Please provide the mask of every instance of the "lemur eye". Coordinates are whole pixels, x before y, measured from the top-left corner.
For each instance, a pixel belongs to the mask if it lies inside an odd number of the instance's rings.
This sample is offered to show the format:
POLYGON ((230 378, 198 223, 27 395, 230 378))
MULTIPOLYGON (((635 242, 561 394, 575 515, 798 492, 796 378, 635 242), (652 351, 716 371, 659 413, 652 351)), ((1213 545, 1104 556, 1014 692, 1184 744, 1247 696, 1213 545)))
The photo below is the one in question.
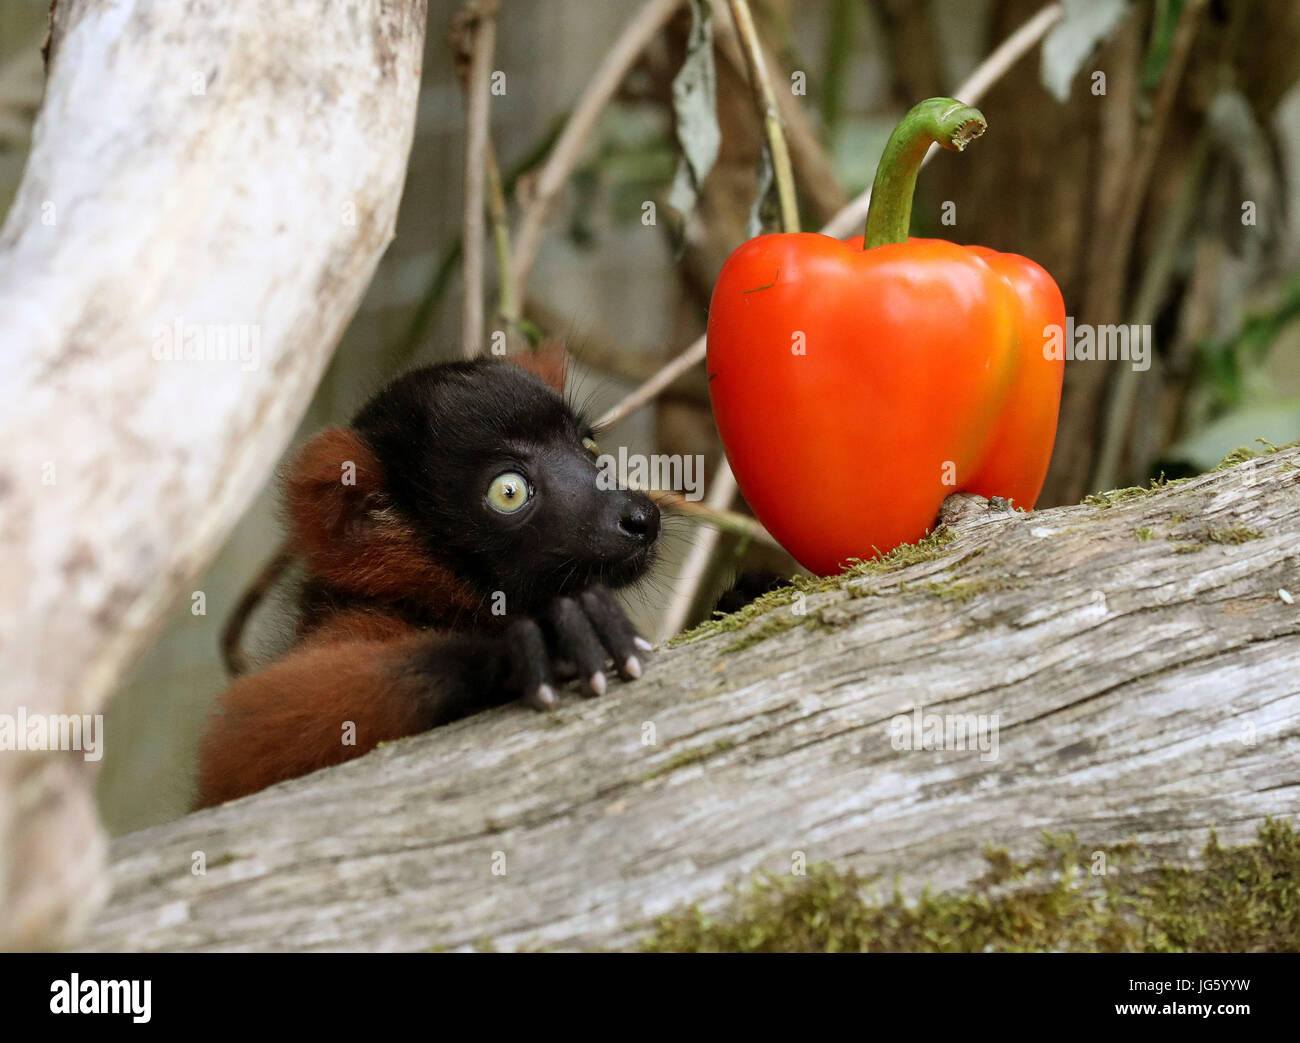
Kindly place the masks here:
POLYGON ((599 447, 595 441, 591 437, 587 437, 582 440, 583 447, 594 456, 598 456, 600 452, 599 447))
POLYGON ((514 472, 506 472, 496 477, 491 484, 486 496, 488 504, 499 512, 507 514, 515 513, 528 501, 530 494, 528 483, 522 475, 514 472))

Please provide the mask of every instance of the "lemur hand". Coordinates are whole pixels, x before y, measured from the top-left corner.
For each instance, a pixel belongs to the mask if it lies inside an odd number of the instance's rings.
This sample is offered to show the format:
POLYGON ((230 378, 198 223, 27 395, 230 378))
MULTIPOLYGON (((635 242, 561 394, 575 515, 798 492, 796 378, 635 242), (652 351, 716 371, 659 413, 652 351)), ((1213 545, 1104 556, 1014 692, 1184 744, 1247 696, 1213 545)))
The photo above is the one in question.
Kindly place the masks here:
POLYGON ((505 636, 510 658, 511 688, 521 693, 524 702, 540 710, 552 710, 557 704, 555 679, 577 675, 581 693, 588 698, 603 695, 607 689, 606 665, 612 660, 621 679, 628 681, 641 677, 644 656, 653 646, 638 634, 615 597, 604 587, 592 586, 575 595, 555 598, 538 617, 520 617, 508 625, 505 636))

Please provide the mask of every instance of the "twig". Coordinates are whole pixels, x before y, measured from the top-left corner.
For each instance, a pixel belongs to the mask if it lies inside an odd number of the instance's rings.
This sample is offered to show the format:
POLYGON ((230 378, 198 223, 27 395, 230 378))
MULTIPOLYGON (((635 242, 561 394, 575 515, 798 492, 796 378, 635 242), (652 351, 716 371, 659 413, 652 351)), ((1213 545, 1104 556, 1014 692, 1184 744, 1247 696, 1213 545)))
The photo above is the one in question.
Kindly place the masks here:
MULTIPOLYGON (((848 201, 847 192, 838 180, 831 157, 800 100, 790 90, 777 91, 777 99, 793 168, 797 193, 802 202, 802 210, 820 224, 838 212, 848 201)), ((765 47, 764 52, 769 69, 784 71, 770 49, 765 47)))
MULTIPOLYGON (((618 341, 601 332, 588 323, 583 324, 580 334, 574 335, 576 321, 536 298, 530 296, 524 303, 522 316, 543 332, 565 340, 567 349, 574 360, 605 375, 630 383, 642 382, 656 373, 659 367, 655 359, 623 342, 618 341)), ((677 399, 698 406, 709 406, 709 396, 704 374, 698 369, 686 373, 661 393, 663 399, 677 399)))
POLYGON ((514 285, 511 276, 511 252, 506 201, 499 168, 494 150, 489 140, 486 152, 486 170, 488 194, 488 210, 496 256, 498 276, 498 313, 509 334, 517 329, 521 315, 519 303, 514 294, 514 285))
MULTIPOLYGON (((700 527, 695 530, 690 548, 683 562, 673 587, 665 613, 659 625, 658 639, 662 641, 675 634, 685 626, 692 606, 720 537, 720 531, 713 527, 700 527)), ((706 504, 715 511, 728 510, 737 490, 736 482, 725 456, 719 464, 711 482, 706 504)))
MULTIPOLYGON (((1139 151, 1138 100, 1141 92, 1142 18, 1131 6, 1119 21, 1106 47, 1106 103, 1096 107, 1096 132, 1092 137, 1089 150, 1095 175, 1089 181, 1081 275, 1075 313, 1080 321, 1091 324, 1115 323, 1122 317, 1128 284, 1128 250, 1118 255, 1120 217, 1139 151)), ((1089 484, 1096 462, 1101 422, 1113 369, 1108 365, 1067 365, 1050 472, 1041 497, 1050 502, 1076 502, 1091 488, 1089 484)))
POLYGON ((538 251, 544 225, 554 200, 577 162, 582 148, 602 112, 641 53, 681 4, 683 0, 649 0, 627 26, 613 45, 597 70, 538 176, 533 196, 524 211, 515 245, 513 264, 513 292, 516 300, 523 301, 528 278, 538 251))
POLYGON ((663 490, 646 490, 648 496, 663 508, 700 521, 724 532, 762 542, 779 549, 780 545, 761 523, 748 515, 702 503, 688 500, 678 492, 663 490))
POLYGON ((855 1, 851 0, 831 0, 825 56, 821 111, 822 123, 829 139, 833 137, 839 125, 846 76, 852 52, 855 1))
MULTIPOLYGON (((1060 4, 1053 3, 1042 9, 1001 44, 953 94, 961 100, 973 105, 1018 60, 1034 47, 1062 15, 1060 4)), ((657 373, 599 418, 596 427, 605 428, 626 417, 656 396, 686 370, 704 361, 706 354, 706 338, 701 336, 657 373)), ((860 229, 865 223, 870 201, 869 189, 853 200, 821 229, 822 233, 842 239, 860 229)), ((927 162, 937 147, 926 156, 927 162)))
POLYGON ((265 563, 244 591, 226 621, 221 634, 221 653, 228 675, 233 678, 248 672, 251 663, 242 646, 242 635, 249 619, 267 593, 297 560, 289 540, 283 538, 271 560, 265 563))
MULTIPOLYGON (((1139 283, 1131 317, 1133 325, 1139 328, 1151 326, 1155 320, 1159 306, 1168 291, 1189 219, 1198 205, 1203 172, 1208 152, 1207 141, 1203 138, 1198 143, 1184 185, 1169 211, 1164 215, 1151 257, 1139 283)), ((1091 486, 1100 489, 1110 489, 1119 485, 1121 455, 1127 441, 1138 391, 1139 373, 1131 367, 1119 369, 1103 421, 1103 437, 1091 486)), ((1157 376, 1153 368, 1146 373, 1149 378, 1157 376)))
MULTIPOLYGON (((1171 45, 1170 54, 1153 108, 1152 119, 1138 149, 1136 163, 1120 211, 1117 228, 1112 230, 1114 248, 1112 264, 1120 269, 1128 258, 1159 150, 1196 35, 1205 0, 1192 0, 1180 15, 1171 45)), ((1138 376, 1132 369, 1120 371, 1104 422, 1103 440, 1089 485, 1099 490, 1117 486, 1122 445, 1127 436, 1138 376)), ((1167 217, 1157 253, 1140 288, 1133 321, 1140 326, 1153 324, 1159 294, 1165 286, 1188 211, 1195 200, 1189 197, 1199 184, 1199 162, 1190 175, 1181 202, 1167 217)))
POLYGON ((685 350, 598 419, 595 426, 598 430, 603 430, 634 412, 647 402, 658 396, 662 391, 694 366, 704 361, 706 354, 706 338, 702 335, 685 350))
POLYGON ((729 5, 737 32, 741 40, 759 114, 763 120, 766 138, 773 165, 773 175, 777 185, 783 231, 788 232, 800 231, 797 199, 795 195, 794 177, 780 113, 767 71, 762 47, 747 0, 729 0, 729 5))
MULTIPOLYGON (((425 337, 433 322, 462 255, 463 236, 457 235, 444 249, 438 260, 433 278, 426 288, 402 337, 388 352, 389 365, 399 369, 421 349, 425 337)), ((531 143, 525 155, 506 171, 502 188, 504 196, 508 197, 521 177, 534 168, 550 150, 557 139, 567 116, 561 116, 549 124, 544 134, 531 143)))
POLYGON ((462 313, 462 354, 468 358, 478 354, 482 348, 483 332, 485 170, 487 166, 491 64, 495 43, 497 3, 492 1, 477 5, 471 30, 473 42, 467 85, 467 118, 468 128, 466 149, 463 252, 464 289, 462 313))
MULTIPOLYGON (((829 154, 799 99, 792 91, 773 89, 794 176, 795 192, 804 214, 813 214, 819 223, 837 213, 848 201, 848 195, 838 180, 829 154)), ((748 75, 748 57, 732 21, 719 19, 714 25, 714 41, 718 56, 742 76, 748 75)), ((771 82, 778 84, 788 80, 785 69, 769 47, 762 46, 763 59, 771 82)))
MULTIPOLYGON (((778 192, 783 230, 788 233, 799 232, 800 225, 793 173, 781 118, 766 68, 762 47, 747 0, 729 0, 729 5, 745 58, 754 92, 756 106, 763 122, 778 192)), ((703 583, 720 535, 719 528, 696 529, 692 544, 671 591, 664 617, 660 622, 660 638, 664 639, 680 630, 685 624, 699 589, 703 583)), ((736 482, 725 456, 719 464, 710 487, 707 506, 714 512, 728 512, 736 491, 736 482)))

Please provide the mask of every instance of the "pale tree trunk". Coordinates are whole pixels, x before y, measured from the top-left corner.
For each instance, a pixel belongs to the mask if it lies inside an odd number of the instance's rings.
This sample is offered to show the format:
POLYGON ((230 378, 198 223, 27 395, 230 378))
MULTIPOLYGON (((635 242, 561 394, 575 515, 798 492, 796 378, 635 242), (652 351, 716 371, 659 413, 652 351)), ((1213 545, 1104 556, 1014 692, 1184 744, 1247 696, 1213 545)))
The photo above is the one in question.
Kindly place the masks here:
POLYGON ((1136 838, 1149 856, 1186 862, 1216 827, 1224 841, 1248 840, 1265 817, 1296 813, 1300 740, 1300 449, 1288 449, 1154 493, 1028 514, 995 508, 974 497, 950 499, 936 546, 759 612, 740 629, 723 630, 657 654, 643 679, 587 703, 571 695, 553 718, 511 706, 382 747, 363 758, 114 842, 112 899, 88 939, 98 949, 420 949, 467 946, 588 948, 633 946, 651 918, 687 901, 717 907, 726 886, 761 867, 788 872, 799 857, 879 874, 914 896, 921 887, 957 888, 983 872, 986 843, 1026 855, 1044 831, 1076 831, 1081 843, 1100 847, 1136 838), (986 726, 983 748, 909 749, 894 728, 917 711, 986 726))
MULTIPOLYGON (((392 234, 413 132, 425 22, 425 0, 237 0, 173 2, 61 0, 54 9, 47 86, 24 179, 0 237, 0 540, 0 640, 5 662, 4 713, 95 713, 176 599, 184 596, 266 478, 299 419, 392 234), (178 347, 204 359, 169 360, 178 347)), ((77 754, 0 753, 0 948, 51 945, 75 934, 102 898, 102 840, 93 809, 88 764, 77 754)))

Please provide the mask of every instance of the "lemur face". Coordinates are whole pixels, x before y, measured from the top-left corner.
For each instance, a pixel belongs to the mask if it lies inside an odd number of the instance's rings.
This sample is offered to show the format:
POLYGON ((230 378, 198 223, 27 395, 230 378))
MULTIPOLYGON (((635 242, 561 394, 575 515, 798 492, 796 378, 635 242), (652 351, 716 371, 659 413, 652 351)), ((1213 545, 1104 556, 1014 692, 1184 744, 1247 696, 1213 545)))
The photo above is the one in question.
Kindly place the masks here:
POLYGON ((550 599, 597 583, 616 588, 642 576, 652 562, 659 530, 659 508, 641 492, 601 486, 591 426, 537 377, 506 361, 485 359, 424 368, 408 373, 376 395, 358 415, 353 426, 382 462, 389 498, 437 559, 451 559, 484 596, 503 591, 509 611, 533 611, 550 599))

